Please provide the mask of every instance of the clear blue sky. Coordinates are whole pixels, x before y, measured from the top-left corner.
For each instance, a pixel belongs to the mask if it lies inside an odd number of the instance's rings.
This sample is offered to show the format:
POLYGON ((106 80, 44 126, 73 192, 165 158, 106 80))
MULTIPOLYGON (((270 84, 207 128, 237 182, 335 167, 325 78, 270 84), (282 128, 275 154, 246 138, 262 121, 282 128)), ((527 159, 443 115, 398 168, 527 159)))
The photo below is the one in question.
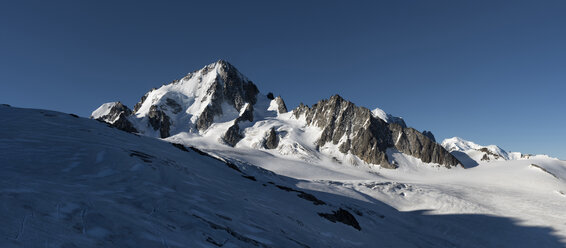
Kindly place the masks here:
POLYGON ((193 1, 14 1, 0 2, 0 102, 22 107, 52 109, 87 116, 102 103, 119 100, 131 107, 151 88, 172 81, 221 58, 229 61, 256 83, 262 92, 272 91, 286 100, 288 107, 296 107, 300 101, 309 105, 337 93, 359 105, 370 108, 379 107, 392 114, 404 117, 408 124, 420 130, 432 130, 439 140, 456 135, 482 144, 496 144, 508 150, 529 153, 544 153, 566 160, 566 1, 341 1, 193 1))

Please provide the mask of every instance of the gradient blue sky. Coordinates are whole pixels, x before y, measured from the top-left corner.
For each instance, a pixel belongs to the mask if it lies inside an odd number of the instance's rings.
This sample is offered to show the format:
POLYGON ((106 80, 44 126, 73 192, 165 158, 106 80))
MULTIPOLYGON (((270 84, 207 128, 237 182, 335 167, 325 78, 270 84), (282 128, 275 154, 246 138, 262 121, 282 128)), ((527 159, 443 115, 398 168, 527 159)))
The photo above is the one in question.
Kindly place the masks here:
POLYGON ((566 160, 566 1, 475 1, 311 1, 153 1, 1 1, 0 9, 0 102, 20 107, 42 108, 74 113, 86 117, 102 103, 119 100, 131 107, 151 88, 172 81, 219 59, 226 59, 257 84, 263 93, 270 91, 282 96, 290 109, 302 102, 309 105, 337 93, 359 105, 370 108, 379 107, 392 114, 404 117, 409 126, 433 131, 439 140, 456 135, 484 145, 496 144, 507 150, 529 153, 544 153, 566 160))

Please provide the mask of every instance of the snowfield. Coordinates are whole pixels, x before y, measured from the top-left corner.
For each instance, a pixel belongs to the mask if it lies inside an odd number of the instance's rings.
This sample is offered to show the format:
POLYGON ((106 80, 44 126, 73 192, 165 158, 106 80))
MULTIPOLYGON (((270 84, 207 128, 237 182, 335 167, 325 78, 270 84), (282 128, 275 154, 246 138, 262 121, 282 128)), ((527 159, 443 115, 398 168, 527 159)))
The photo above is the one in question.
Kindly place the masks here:
POLYGON ((423 163, 417 159, 393 150, 388 152, 400 168, 392 170, 364 163, 354 156, 335 153, 331 145, 320 149, 326 152, 315 152, 311 141, 319 130, 304 128, 301 121, 284 114, 268 116, 245 129, 245 138, 233 148, 218 142, 214 126, 208 130, 209 134, 198 135, 183 132, 163 140, 124 132, 100 122, 52 111, 0 106, 2 125, 0 132, 0 218, 0 247, 566 247, 566 162, 543 156, 536 156, 518 160, 500 160, 478 163, 476 167, 447 169, 437 165, 423 163), (258 148, 264 133, 272 127, 289 134, 274 151, 258 148))

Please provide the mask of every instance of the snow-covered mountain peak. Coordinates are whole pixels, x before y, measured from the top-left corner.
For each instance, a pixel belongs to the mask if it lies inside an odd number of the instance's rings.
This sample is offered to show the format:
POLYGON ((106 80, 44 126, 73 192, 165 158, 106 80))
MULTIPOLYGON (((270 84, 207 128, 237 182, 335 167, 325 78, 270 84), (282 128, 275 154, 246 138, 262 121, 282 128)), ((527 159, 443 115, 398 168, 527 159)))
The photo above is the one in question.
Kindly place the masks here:
POLYGON ((167 137, 174 133, 185 131, 196 132, 202 132, 206 130, 215 122, 223 122, 237 119, 243 111, 245 106, 250 105, 246 109, 253 112, 253 107, 258 101, 258 97, 265 98, 253 83, 243 75, 231 64, 223 60, 219 60, 187 75, 180 79, 152 90, 145 94, 135 106, 131 116, 127 116, 127 120, 140 132, 150 136, 167 137))
POLYGON ((196 139, 205 140, 208 145, 219 142, 237 148, 272 149, 282 154, 296 154, 300 157, 320 159, 325 156, 348 159, 342 156, 356 157, 352 161, 362 161, 388 168, 397 168, 394 157, 387 155, 390 149, 421 159, 425 163, 430 163, 447 167, 459 167, 459 161, 435 142, 432 135, 426 135, 411 128, 407 128, 403 119, 376 110, 378 117, 366 108, 358 106, 338 95, 314 104, 312 108, 302 105, 289 114, 282 98, 269 93, 265 95, 261 94, 255 84, 241 73, 231 64, 223 60, 219 60, 170 83, 150 91, 143 96, 131 112, 125 105, 119 108, 121 112, 111 118, 101 118, 101 113, 106 113, 112 104, 103 105, 93 118, 108 122, 122 129, 154 137, 166 138, 174 136, 192 140, 196 139))

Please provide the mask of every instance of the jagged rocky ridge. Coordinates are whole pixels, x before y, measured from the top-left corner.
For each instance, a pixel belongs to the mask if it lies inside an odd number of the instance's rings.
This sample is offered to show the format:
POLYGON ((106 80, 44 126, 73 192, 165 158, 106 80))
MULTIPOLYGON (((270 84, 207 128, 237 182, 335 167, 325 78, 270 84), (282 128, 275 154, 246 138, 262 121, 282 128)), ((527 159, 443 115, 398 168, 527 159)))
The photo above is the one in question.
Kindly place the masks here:
POLYGON ((387 155, 387 148, 394 148, 401 152, 418 158, 427 163, 438 163, 446 167, 459 166, 460 162, 441 146, 422 133, 412 128, 407 128, 395 123, 387 123, 381 119, 374 116, 367 108, 359 107, 336 94, 329 99, 321 101, 311 107, 301 104, 294 112, 296 119, 305 114, 307 124, 317 126, 323 130, 321 136, 317 142, 317 146, 323 146, 330 142, 335 145, 339 145, 339 150, 344 153, 350 152, 367 163, 378 164, 386 168, 397 168, 391 162, 387 155))
MULTIPOLYGON (((92 113, 91 118, 102 120, 128 132, 135 132, 150 136, 165 138, 184 132, 202 135, 206 135, 211 129, 220 130, 222 134, 217 139, 228 146, 235 146, 246 137, 244 130, 263 118, 271 116, 265 112, 275 112, 275 116, 289 112, 281 96, 276 97, 271 93, 262 96, 255 84, 244 76, 233 66, 225 61, 221 60, 189 74, 183 78, 153 89, 144 95, 132 111, 119 102, 105 104, 92 113)), ((429 138, 433 133, 422 133, 407 127, 403 119, 389 115, 382 111, 372 113, 369 109, 356 106, 337 95, 327 100, 320 101, 311 108, 302 104, 293 111, 294 118, 298 118, 302 115, 306 116, 306 124, 320 128, 323 132, 317 142, 318 148, 328 143, 339 145, 340 152, 353 154, 365 162, 380 165, 385 168, 396 168, 395 162, 387 154, 387 150, 391 148, 420 159, 426 163, 436 163, 448 167, 458 166, 460 162, 442 147, 429 138)), ((276 149, 280 144, 280 135, 273 126, 265 135, 260 147, 266 149, 276 149)))

